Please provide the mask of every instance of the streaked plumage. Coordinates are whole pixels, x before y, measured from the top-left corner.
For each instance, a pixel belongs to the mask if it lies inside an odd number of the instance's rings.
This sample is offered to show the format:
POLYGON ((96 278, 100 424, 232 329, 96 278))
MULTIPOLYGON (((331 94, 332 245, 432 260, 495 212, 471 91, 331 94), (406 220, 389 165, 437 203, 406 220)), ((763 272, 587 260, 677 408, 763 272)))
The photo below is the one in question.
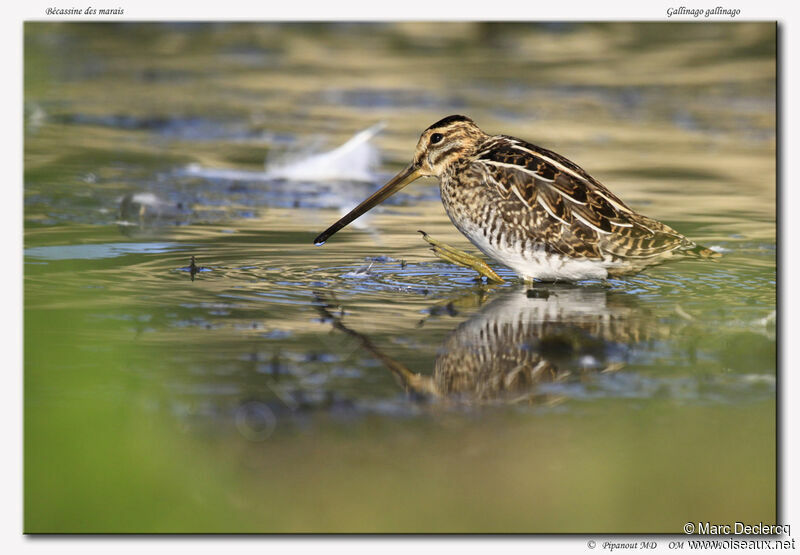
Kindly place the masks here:
POLYGON ((668 226, 631 210, 622 200, 573 162, 551 151, 510 136, 485 134, 468 116, 450 116, 439 121, 424 131, 418 143, 413 163, 382 189, 319 237, 318 244, 366 211, 418 177, 434 176, 439 178, 442 202, 453 224, 486 255, 509 267, 524 278, 577 280, 633 272, 676 255, 710 257, 716 254, 701 247, 668 226))

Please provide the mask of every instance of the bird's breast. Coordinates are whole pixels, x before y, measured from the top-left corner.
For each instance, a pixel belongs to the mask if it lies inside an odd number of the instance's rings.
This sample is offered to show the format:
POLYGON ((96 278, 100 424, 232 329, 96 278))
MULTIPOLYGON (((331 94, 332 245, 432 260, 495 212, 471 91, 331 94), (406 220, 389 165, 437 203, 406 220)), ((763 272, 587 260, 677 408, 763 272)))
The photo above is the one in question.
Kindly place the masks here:
POLYGON ((561 280, 602 279, 609 275, 604 261, 572 258, 555 250, 548 239, 561 231, 559 226, 548 220, 514 197, 503 197, 495 187, 489 186, 466 172, 459 178, 444 176, 440 182, 441 197, 447 215, 458 230, 470 240, 479 250, 492 259, 509 267, 522 277, 528 279, 561 280))

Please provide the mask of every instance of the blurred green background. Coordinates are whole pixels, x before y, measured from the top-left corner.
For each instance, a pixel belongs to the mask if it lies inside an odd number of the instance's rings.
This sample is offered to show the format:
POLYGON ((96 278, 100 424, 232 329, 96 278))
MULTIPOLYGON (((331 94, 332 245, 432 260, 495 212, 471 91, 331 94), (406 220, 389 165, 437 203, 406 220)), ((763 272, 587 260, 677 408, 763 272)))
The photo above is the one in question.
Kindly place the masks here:
POLYGON ((681 533, 684 522, 776 522, 775 181, 775 25, 768 23, 457 23, 168 23, 26 23, 25 28, 25 279, 24 302, 25 532, 396 532, 681 533), (568 156, 601 180, 633 207, 724 253, 719 263, 679 262, 607 282, 547 285, 478 286, 468 271, 437 262, 415 231, 421 228, 458 247, 470 246, 447 221, 433 180, 417 184, 321 249, 310 245, 315 235, 409 160, 421 130, 453 112, 469 115, 487 132, 515 135, 568 156), (474 363, 470 327, 483 325, 518 334, 476 345, 500 360, 544 360, 563 372, 558 380, 533 383, 524 395, 476 399, 441 389, 432 398, 403 390, 389 359, 425 377, 443 377, 445 358, 468 373, 474 363), (342 164, 337 180, 273 177, 265 172, 335 147, 380 121, 384 130, 342 164), (204 271, 189 273, 190 255, 204 271))

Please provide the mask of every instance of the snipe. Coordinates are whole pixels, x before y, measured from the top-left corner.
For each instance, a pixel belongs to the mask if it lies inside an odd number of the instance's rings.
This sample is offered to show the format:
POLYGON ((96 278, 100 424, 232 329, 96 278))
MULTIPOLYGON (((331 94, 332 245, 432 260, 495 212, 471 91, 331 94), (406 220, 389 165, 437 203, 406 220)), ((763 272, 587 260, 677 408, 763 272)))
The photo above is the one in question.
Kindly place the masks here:
MULTIPOLYGON (((606 277, 639 271, 645 267, 676 256, 715 257, 719 255, 696 244, 665 224, 635 212, 607 188, 571 161, 551 151, 510 136, 485 134, 468 116, 453 115, 436 122, 423 132, 417 145, 413 162, 379 190, 317 237, 315 243, 320 246, 339 230, 419 177, 434 176, 439 178, 442 202, 452 223, 484 254, 509 267, 525 279, 556 280, 575 280, 606 277)), ((433 239, 422 233, 437 255, 448 261, 470 267, 493 281, 502 281, 482 260, 433 239)))

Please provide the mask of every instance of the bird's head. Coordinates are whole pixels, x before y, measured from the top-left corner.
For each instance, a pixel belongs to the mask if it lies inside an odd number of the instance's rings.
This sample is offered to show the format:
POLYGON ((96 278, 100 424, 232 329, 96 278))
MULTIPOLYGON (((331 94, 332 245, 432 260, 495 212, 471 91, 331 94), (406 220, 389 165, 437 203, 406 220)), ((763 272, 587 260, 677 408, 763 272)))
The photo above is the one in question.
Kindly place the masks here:
POLYGON ((425 130, 422 134, 417 145, 412 166, 416 168, 420 176, 431 176, 440 177, 459 160, 474 154, 479 144, 487 137, 469 117, 458 115, 453 115, 436 122, 425 130))
POLYGON ((385 185, 318 236, 314 244, 321 245, 332 235, 375 206, 379 204, 418 178, 426 176, 440 177, 460 159, 475 153, 479 144, 487 137, 470 118, 460 115, 453 115, 436 122, 423 132, 418 142, 413 161, 410 165, 400 172, 385 185))

